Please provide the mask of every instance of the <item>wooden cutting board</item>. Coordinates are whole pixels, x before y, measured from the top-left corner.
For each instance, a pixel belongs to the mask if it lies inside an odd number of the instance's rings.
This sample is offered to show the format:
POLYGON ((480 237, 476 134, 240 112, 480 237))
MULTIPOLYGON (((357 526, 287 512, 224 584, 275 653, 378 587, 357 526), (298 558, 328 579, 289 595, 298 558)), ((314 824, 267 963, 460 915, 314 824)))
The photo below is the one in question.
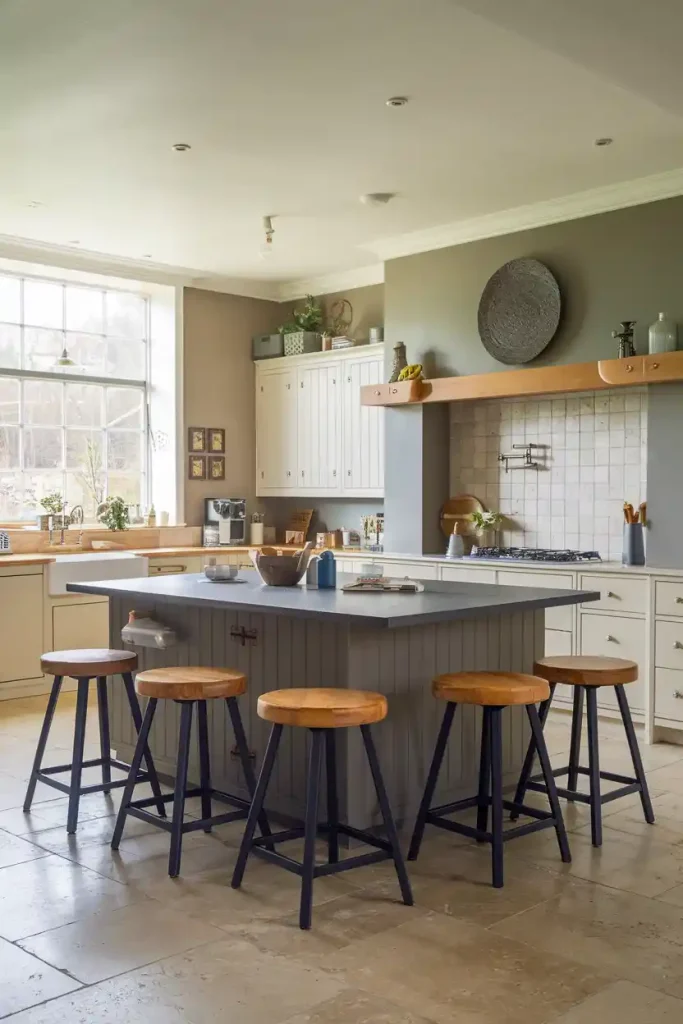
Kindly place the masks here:
POLYGON ((443 533, 447 538, 452 534, 455 522, 459 521, 461 525, 460 533, 464 536, 472 535, 476 532, 476 528, 469 518, 470 514, 476 511, 485 511, 485 507, 481 501, 473 495, 465 494, 459 494, 447 500, 442 507, 440 514, 440 525, 443 533))

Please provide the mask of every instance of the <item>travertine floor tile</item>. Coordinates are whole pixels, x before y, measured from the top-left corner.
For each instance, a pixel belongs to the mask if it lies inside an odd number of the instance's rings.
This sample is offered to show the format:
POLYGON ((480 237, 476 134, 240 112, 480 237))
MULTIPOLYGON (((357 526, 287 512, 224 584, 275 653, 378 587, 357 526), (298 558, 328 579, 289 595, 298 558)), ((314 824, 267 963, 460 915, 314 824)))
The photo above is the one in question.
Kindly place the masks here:
POLYGON ((410 1013, 387 1000, 368 993, 350 990, 346 990, 336 997, 321 1004, 312 1010, 297 1014, 281 1024, 432 1024, 427 1018, 410 1013))
POLYGON ((566 957, 599 971, 630 979, 648 987, 683 996, 683 908, 674 907, 652 899, 598 886, 569 891, 556 898, 494 926, 493 932, 533 945, 544 957, 552 954, 566 957))
POLYGON ((106 913, 98 913, 79 921, 20 941, 22 947, 60 970, 65 971, 82 982, 90 984, 217 940, 223 937, 218 929, 170 910, 150 899, 106 913))
MULTIPOLYGON (((132 835, 122 840, 119 851, 113 852, 108 844, 75 848, 69 854, 77 863, 124 884, 133 884, 140 887, 148 883, 153 884, 167 879, 170 834, 154 827, 152 831, 136 836, 132 835)), ((198 871, 222 866, 232 862, 230 851, 215 837, 198 832, 183 836, 181 872, 182 876, 198 871)))
POLYGON ((596 995, 591 997, 554 1021, 553 1024, 679 1024, 683 1017, 683 1003, 679 1000, 626 981, 619 981, 596 995))
POLYGON ((330 975, 283 958, 260 953, 250 944, 225 940, 156 963, 17 1015, 11 1024, 219 1024, 276 1024, 334 998, 342 991, 343 985, 330 975))
MULTIPOLYGON (((35 846, 72 860, 78 861, 82 851, 96 847, 109 847, 113 833, 116 817, 112 816, 79 821, 77 832, 73 835, 68 834, 64 825, 40 831, 30 836, 30 840, 35 846)), ((137 837, 153 833, 158 835, 162 834, 155 826, 131 817, 127 823, 124 843, 137 837)))
POLYGON ((512 1024, 543 1024, 582 999, 604 987, 612 978, 574 961, 545 952, 542 957, 526 943, 502 939, 491 931, 457 919, 430 913, 382 934, 381 942, 373 937, 358 941, 321 959, 321 966, 356 987, 386 998, 416 1015, 424 1015, 440 1024, 512 1024))
POLYGON ((100 911, 114 909, 142 899, 142 894, 131 887, 122 885, 57 856, 50 855, 38 859, 0 869, 0 936, 15 940, 72 922, 100 911))
POLYGON ((46 851, 42 851, 27 841, 0 829, 0 869, 9 866, 38 858, 46 855, 46 851))
POLYGON ((651 794, 652 802, 656 821, 651 825, 646 822, 638 795, 634 793, 634 798, 625 798, 623 802, 617 801, 611 805, 615 810, 609 816, 609 828, 636 836, 646 836, 660 843, 683 844, 683 782, 678 793, 651 794))
POLYGON ((7 941, 0 939, 0 1019, 21 1010, 72 991, 80 987, 78 982, 55 970, 7 941))

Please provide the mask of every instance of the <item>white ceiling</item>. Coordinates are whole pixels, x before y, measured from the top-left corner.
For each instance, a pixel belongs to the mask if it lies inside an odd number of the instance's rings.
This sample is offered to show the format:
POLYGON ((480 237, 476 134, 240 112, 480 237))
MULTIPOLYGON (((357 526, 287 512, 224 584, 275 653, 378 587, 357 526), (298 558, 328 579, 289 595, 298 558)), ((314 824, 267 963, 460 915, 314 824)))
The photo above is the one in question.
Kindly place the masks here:
POLYGON ((248 280, 256 293, 296 293, 293 281, 346 272, 346 282, 374 279, 378 258, 475 235, 503 211, 553 209, 556 200, 588 191, 602 208, 636 201, 650 186, 630 191, 619 184, 659 174, 653 195, 683 191, 683 85, 678 48, 683 37, 683 3, 675 0, 299 0, 165 0, 3 0, 0 14, 0 255, 34 243, 115 257, 134 266, 152 254, 150 273, 178 267, 185 276, 248 280), (259 257, 262 215, 275 214, 274 253, 268 262, 259 257), (357 198, 368 191, 396 191, 399 197, 385 208, 367 208, 357 198), (388 110, 383 101, 395 93, 411 97, 408 107, 388 110), (614 145, 598 150, 592 140, 608 134, 614 145), (190 153, 172 152, 174 142, 190 142, 190 153))

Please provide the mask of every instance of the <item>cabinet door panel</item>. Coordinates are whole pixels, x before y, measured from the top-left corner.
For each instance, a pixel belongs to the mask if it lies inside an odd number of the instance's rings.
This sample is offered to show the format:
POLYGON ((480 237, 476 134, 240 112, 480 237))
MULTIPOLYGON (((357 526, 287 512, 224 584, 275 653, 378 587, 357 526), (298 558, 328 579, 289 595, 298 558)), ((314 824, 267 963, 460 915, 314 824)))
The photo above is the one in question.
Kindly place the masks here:
POLYGON ((0 576, 0 682, 37 678, 41 678, 40 659, 43 649, 43 575, 0 576))
MULTIPOLYGON (((642 620, 607 615, 582 613, 581 618, 581 654, 623 658, 637 662, 642 675, 637 681, 626 686, 625 690, 631 709, 644 710, 645 694, 643 677, 646 671, 646 622, 642 620)), ((599 706, 615 708, 617 704, 614 688, 610 686, 599 687, 597 696, 599 706)))
POLYGON ((340 467, 340 427, 341 411, 339 397, 341 386, 339 364, 326 364, 322 366, 301 368, 298 373, 297 400, 297 435, 298 461, 297 488, 322 492, 339 489, 341 480, 340 467))
POLYGON ((384 417, 382 408, 360 406, 360 387, 380 382, 384 375, 383 360, 372 358, 348 361, 343 367, 344 405, 344 466, 343 489, 354 492, 380 495, 384 490, 384 417))
POLYGON ((108 601, 89 604, 76 604, 53 607, 53 649, 58 650, 100 648, 109 648, 108 601))
POLYGON ((295 487, 297 464, 297 400, 295 392, 296 377, 293 371, 281 371, 272 373, 262 373, 257 376, 256 409, 257 486, 259 491, 275 488, 295 487))

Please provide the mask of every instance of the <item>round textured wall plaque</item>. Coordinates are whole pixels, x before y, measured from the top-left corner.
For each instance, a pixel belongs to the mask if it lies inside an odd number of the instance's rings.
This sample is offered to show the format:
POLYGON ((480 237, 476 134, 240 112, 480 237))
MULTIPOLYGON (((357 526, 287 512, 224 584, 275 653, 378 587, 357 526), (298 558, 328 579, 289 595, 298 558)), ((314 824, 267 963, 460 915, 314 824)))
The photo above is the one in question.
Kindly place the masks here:
POLYGON ((561 298, 558 283, 548 268, 536 259, 520 258, 506 263, 493 274, 485 286, 478 308, 478 327, 481 340, 487 350, 495 359, 506 364, 523 364, 536 358, 547 346, 557 331, 561 310, 561 298))

